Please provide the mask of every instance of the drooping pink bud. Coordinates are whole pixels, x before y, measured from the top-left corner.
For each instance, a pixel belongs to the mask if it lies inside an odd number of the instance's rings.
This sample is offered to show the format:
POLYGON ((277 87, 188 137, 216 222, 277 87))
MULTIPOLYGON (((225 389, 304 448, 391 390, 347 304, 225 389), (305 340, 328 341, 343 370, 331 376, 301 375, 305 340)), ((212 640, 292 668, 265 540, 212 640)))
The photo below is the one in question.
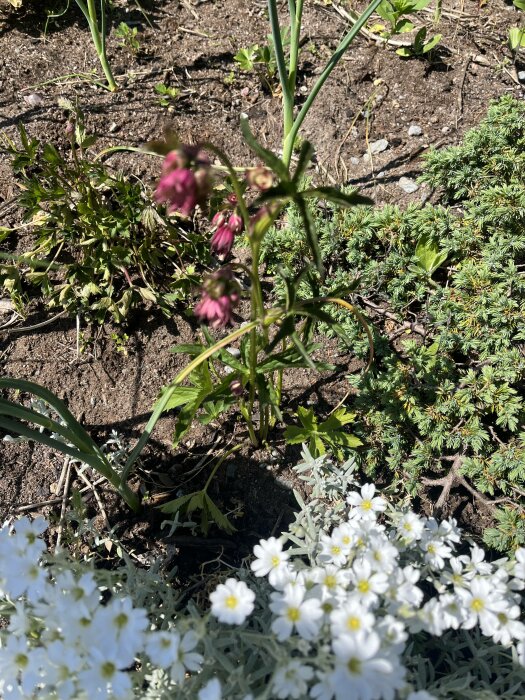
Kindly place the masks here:
POLYGON ((157 202, 168 202, 168 213, 178 212, 188 218, 193 212, 197 204, 203 204, 206 200, 210 190, 209 169, 209 160, 204 152, 200 150, 198 146, 184 146, 167 154, 163 163, 161 177, 155 191, 154 197, 157 202))
POLYGON ((188 218, 193 212, 198 202, 198 188, 194 173, 188 169, 178 168, 169 172, 161 177, 154 194, 155 200, 159 203, 164 202, 168 202, 168 213, 178 212, 188 218))
POLYGON ((235 235, 239 233, 244 229, 244 224, 243 220, 241 216, 234 212, 229 218, 228 222, 228 226, 235 235))
POLYGON ((217 228, 211 240, 211 250, 217 254, 227 255, 230 253, 234 240, 236 234, 242 231, 243 225, 243 220, 238 214, 234 213, 228 217, 228 211, 219 212, 213 217, 212 222, 217 228))
POLYGON ((201 301, 196 306, 193 313, 203 322, 207 323, 213 328, 218 328, 229 324, 231 321, 233 309, 237 306, 240 300, 240 288, 233 275, 233 271, 228 267, 224 267, 214 272, 205 279, 203 284, 201 301))

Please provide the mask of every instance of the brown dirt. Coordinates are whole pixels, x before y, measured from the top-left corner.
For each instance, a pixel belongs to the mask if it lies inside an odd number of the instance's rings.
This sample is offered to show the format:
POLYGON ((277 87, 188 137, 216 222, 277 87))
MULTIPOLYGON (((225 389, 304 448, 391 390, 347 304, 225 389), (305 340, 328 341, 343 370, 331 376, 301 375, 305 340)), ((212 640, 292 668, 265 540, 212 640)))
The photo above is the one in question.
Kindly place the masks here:
MULTIPOLYGON (((85 112, 88 131, 99 134, 98 148, 124 144, 137 146, 160 135, 167 124, 172 125, 184 141, 210 140, 226 150, 236 164, 252 163, 238 129, 239 111, 248 113, 254 134, 269 147, 278 150, 280 134, 280 100, 266 91, 256 76, 240 74, 232 59, 238 48, 264 42, 268 32, 264 3, 229 0, 142 2, 152 27, 132 2, 117 2, 111 27, 124 20, 139 27, 140 52, 132 56, 112 35, 109 40, 109 57, 121 89, 114 94, 72 78, 57 82, 57 76, 99 68, 83 18, 73 6, 63 17, 50 21, 44 35, 45 18, 39 3, 28 3, 26 12, 0 9, 0 130, 16 140, 16 124, 23 123, 31 135, 60 144, 64 142, 65 116, 56 103, 61 96, 77 101, 85 112), (171 112, 161 106, 153 86, 161 82, 182 91, 171 112), (44 97, 41 106, 31 107, 23 99, 36 90, 44 97)), ((459 12, 457 18, 443 17, 438 30, 444 35, 434 61, 403 61, 392 51, 359 36, 311 111, 301 133, 317 146, 316 178, 323 181, 357 183, 379 203, 417 201, 432 195, 425 188, 407 196, 398 186, 400 176, 416 177, 421 168, 420 154, 431 144, 453 144, 484 115, 490 100, 506 92, 524 96, 504 43, 508 28, 518 19, 513 8, 501 0, 490 0, 480 10, 477 0, 444 3, 445 9, 459 12), (366 142, 387 138, 389 148, 365 163, 366 142), (423 135, 412 138, 406 133, 410 124, 420 125, 423 135)), ((61 319, 42 329, 21 333, 0 331, 0 360, 4 374, 38 381, 62 397, 95 437, 102 439, 113 428, 132 441, 137 437, 160 387, 175 376, 185 359, 169 352, 171 346, 194 338, 195 326, 184 314, 167 322, 147 309, 130 319, 124 353, 111 336, 120 330, 110 327, 81 329, 82 352, 78 354, 75 320, 61 319)), ((228 507, 249 512, 241 521, 243 532, 259 536, 277 528, 290 506, 290 475, 285 460, 247 454, 231 463, 228 507), (260 461, 270 463, 270 470, 255 466, 260 461), (280 468, 282 484, 274 479, 280 468)), ((18 505, 46 500, 62 468, 62 459, 39 446, 1 443, 0 519, 15 511, 18 505)), ((308 2, 305 18, 306 45, 303 49, 299 87, 310 87, 347 25, 333 4, 308 2)), ((174 464, 169 447, 174 417, 168 416, 160 422, 146 457, 149 479, 175 484, 183 471, 214 443, 214 427, 196 428, 185 441, 187 451, 174 464)), ((312 389, 310 373, 294 375, 294 397, 309 400, 333 407, 346 391, 340 377, 312 389)), ((113 157, 112 164, 153 182, 159 163, 130 154, 113 157)), ((16 190, 8 159, 0 156, 0 202, 9 200, 16 190)), ((29 326, 49 316, 37 309, 22 323, 29 326)), ((18 212, 8 210, 0 225, 16 224, 18 212)), ((340 7, 365 6, 361 3, 341 3, 340 7)))

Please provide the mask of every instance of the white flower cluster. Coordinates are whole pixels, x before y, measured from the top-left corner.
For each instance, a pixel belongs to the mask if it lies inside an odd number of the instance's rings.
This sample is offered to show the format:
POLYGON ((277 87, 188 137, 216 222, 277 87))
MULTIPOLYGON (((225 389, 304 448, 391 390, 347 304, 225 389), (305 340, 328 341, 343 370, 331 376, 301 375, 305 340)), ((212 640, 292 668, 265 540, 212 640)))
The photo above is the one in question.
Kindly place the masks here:
MULTIPOLYGON (((489 562, 481 549, 462 540, 454 522, 421 517, 412 512, 392 510, 369 483, 346 497, 344 509, 339 498, 331 515, 326 504, 326 522, 336 513, 329 531, 293 526, 286 536, 264 540, 255 546, 252 567, 218 585, 210 595, 211 611, 202 611, 191 601, 180 607, 181 594, 151 570, 136 570, 128 561, 120 571, 102 572, 59 555, 47 555, 41 535, 47 526, 43 519, 22 519, 0 530, 0 615, 9 618, 8 628, 0 630, 0 699, 55 700, 127 699, 156 700, 275 700, 312 698, 316 700, 412 700, 503 698, 515 700, 525 696, 525 625, 523 621, 525 577, 525 549, 518 550, 513 558, 489 562)), ((306 523, 313 506, 303 504, 297 522, 306 523)))
POLYGON ((204 658, 194 650, 199 640, 197 634, 189 629, 183 636, 175 630, 164 631, 152 629, 145 610, 134 607, 131 598, 113 595, 104 604, 104 594, 91 571, 86 571, 78 576, 66 569, 51 577, 49 568, 41 563, 46 544, 39 537, 48 527, 42 517, 32 521, 23 518, 15 522, 15 527, 4 527, 0 532, 0 598, 11 603, 8 632, 0 638, 0 698, 7 700, 23 698, 57 698, 61 700, 102 698, 133 698, 132 677, 126 669, 132 668, 139 656, 149 657, 157 668, 164 668, 174 683, 182 683, 188 671, 199 671, 204 658))
MULTIPOLYGON (((272 696, 279 699, 312 697, 318 700, 392 700, 397 697, 430 700, 433 696, 425 691, 407 691, 406 672, 403 656, 408 637, 423 631, 439 637, 447 630, 469 630, 478 625, 483 634, 504 647, 514 647, 521 663, 525 665, 525 625, 520 619, 522 598, 520 592, 525 588, 525 549, 518 550, 514 561, 504 559, 492 564, 486 561, 484 551, 474 545, 468 553, 457 555, 453 552, 460 541, 460 533, 454 520, 439 523, 432 518, 422 518, 412 512, 392 512, 390 529, 376 520, 387 508, 387 501, 375 495, 375 486, 368 484, 348 496, 348 518, 329 533, 319 533, 318 546, 309 566, 305 566, 301 548, 292 562, 289 552, 283 550, 283 540, 274 538, 262 541, 254 548, 255 559, 251 566, 256 577, 267 577, 272 589, 268 606, 272 614, 271 630, 279 642, 294 641, 294 657, 275 670, 272 681, 272 696)), ((246 584, 230 578, 211 595, 212 612, 222 623, 239 624, 253 611, 255 596, 246 584)))

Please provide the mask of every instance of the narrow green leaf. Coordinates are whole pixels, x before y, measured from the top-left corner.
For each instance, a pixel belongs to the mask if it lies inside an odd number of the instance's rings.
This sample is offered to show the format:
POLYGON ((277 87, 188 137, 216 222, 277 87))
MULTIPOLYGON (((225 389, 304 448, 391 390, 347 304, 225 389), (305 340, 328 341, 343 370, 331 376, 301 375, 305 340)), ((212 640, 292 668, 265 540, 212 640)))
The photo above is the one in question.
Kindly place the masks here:
POLYGON ((254 136, 250 128, 247 117, 241 114, 241 130, 245 140, 248 145, 278 177, 281 181, 286 182, 290 180, 289 172, 282 160, 278 158, 275 154, 261 146, 254 136))
POLYGON ((306 190, 301 192, 301 195, 306 198, 314 198, 329 201, 341 207, 349 207, 357 205, 372 205, 374 201, 364 195, 360 195, 357 190, 349 193, 344 193, 335 187, 325 186, 306 190))

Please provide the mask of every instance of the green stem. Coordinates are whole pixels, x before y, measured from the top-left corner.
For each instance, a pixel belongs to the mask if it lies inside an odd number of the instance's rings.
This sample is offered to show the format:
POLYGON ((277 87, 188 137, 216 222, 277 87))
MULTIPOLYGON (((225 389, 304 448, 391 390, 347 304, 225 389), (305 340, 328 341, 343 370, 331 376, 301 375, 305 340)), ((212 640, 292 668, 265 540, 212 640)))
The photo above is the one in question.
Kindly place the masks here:
POLYGON ((235 446, 222 455, 218 460, 217 463, 213 469, 204 486, 202 491, 206 493, 208 488, 212 481, 216 473, 219 468, 230 455, 242 448, 243 444, 240 444, 235 446))
POLYGON ((268 0, 268 11, 277 65, 283 98, 283 109, 284 131, 286 135, 292 127, 293 122, 294 100, 293 90, 290 85, 288 72, 282 44, 281 33, 276 0, 268 0))
POLYGON ((323 70, 302 107, 285 137, 283 151, 283 161, 287 167, 289 167, 294 143, 303 122, 310 108, 321 89, 333 70, 337 65, 346 51, 366 22, 383 0, 373 0, 361 15, 341 42, 323 70))
POLYGON ((82 0, 74 0, 84 15, 88 23, 94 45, 102 68, 108 83, 109 90, 113 91, 117 91, 117 86, 107 59, 105 38, 106 32, 106 15, 105 0, 101 0, 101 21, 99 30, 97 13, 95 5, 95 0, 87 0, 87 4, 82 0))
POLYGON ((180 372, 155 405, 151 416, 140 438, 132 451, 128 457, 121 476, 122 482, 126 481, 133 465, 139 456, 147 442, 155 426, 176 389, 197 367, 219 350, 232 342, 246 333, 251 331, 259 324, 259 320, 254 320, 231 333, 227 336, 208 348, 195 358, 180 372))
MULTIPOLYGON (((288 76, 289 87, 293 97, 295 93, 298 61, 299 51, 300 35, 302 20, 303 4, 303 0, 297 0, 297 4, 293 3, 293 8, 290 2, 290 52, 288 76)), ((286 139, 287 133, 285 130, 284 136, 286 139)))

